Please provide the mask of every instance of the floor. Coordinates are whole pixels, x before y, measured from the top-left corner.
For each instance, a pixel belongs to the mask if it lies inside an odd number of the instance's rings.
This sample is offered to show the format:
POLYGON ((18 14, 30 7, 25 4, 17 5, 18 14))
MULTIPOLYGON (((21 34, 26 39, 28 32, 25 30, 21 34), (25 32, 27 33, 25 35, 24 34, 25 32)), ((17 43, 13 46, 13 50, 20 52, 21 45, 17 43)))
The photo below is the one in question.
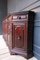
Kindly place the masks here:
MULTIPOLYGON (((4 40, 2 35, 0 35, 0 60, 28 60, 23 57, 18 55, 17 56, 15 55, 10 55, 8 48, 4 40)), ((38 60, 34 57, 30 58, 32 59, 28 59, 31 60, 38 60)))

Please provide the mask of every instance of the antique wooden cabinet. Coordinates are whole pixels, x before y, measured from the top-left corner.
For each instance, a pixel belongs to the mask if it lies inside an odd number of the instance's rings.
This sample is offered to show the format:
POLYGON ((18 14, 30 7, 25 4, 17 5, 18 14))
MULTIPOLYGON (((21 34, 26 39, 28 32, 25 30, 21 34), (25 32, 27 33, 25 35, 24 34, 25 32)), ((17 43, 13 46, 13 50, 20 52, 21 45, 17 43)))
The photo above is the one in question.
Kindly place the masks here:
MULTIPOLYGON (((33 11, 23 11, 23 12, 17 12, 17 13, 13 13, 12 16, 14 18, 11 21, 8 20, 7 21, 9 21, 8 23, 6 23, 7 24, 7 29, 4 30, 3 33, 5 33, 5 34, 3 34, 4 38, 6 33, 7 34, 6 38, 7 37, 6 41, 7 40, 7 43, 11 54, 18 54, 18 55, 21 55, 27 58, 29 58, 33 56, 34 17, 35 18, 35 13, 33 11), (7 32, 5 33, 5 31, 7 32), (7 31, 6 31, 7 30, 7 31)), ((5 28, 6 25, 3 23, 5 26, 3 26, 3 30, 5 28)))

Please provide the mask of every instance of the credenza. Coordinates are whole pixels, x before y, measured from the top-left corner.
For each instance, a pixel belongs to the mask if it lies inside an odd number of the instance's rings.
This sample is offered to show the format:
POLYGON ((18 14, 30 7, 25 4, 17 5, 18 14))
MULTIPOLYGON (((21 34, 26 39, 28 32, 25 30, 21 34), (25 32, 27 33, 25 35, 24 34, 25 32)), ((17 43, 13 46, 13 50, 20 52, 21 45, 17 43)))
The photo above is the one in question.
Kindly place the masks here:
POLYGON ((27 58, 31 58, 34 54, 33 53, 33 47, 34 33, 34 24, 35 16, 35 12, 31 11, 23 11, 21 12, 17 12, 12 14, 3 21, 3 37, 9 49, 10 53, 10 54, 14 55, 14 54, 23 56, 27 58))

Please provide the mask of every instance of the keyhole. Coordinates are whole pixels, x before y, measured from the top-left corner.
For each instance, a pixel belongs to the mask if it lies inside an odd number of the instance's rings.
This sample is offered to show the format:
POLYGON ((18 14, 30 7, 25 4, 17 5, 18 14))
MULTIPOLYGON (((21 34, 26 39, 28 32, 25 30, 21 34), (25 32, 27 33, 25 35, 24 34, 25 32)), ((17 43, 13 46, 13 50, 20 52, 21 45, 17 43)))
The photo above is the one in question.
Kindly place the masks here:
POLYGON ((18 36, 18 40, 21 40, 21 36, 18 36))

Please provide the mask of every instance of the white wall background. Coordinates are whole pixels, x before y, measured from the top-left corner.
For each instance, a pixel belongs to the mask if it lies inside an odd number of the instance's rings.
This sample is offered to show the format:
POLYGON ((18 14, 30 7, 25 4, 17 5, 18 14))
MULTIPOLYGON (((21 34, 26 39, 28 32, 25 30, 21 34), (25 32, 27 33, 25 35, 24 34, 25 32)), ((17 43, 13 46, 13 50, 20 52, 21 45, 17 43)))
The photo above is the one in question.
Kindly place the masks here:
POLYGON ((11 13, 15 11, 19 11, 24 8, 33 3, 38 0, 8 0, 8 13, 11 13))
POLYGON ((34 56, 38 58, 38 60, 40 60, 40 0, 8 0, 8 13, 18 12, 19 11, 23 11, 32 10, 36 12, 35 22, 34 27, 34 56))
POLYGON ((13 13, 15 11, 16 5, 16 1, 14 0, 8 0, 8 4, 6 5, 8 5, 7 10, 8 8, 8 13, 13 13))

